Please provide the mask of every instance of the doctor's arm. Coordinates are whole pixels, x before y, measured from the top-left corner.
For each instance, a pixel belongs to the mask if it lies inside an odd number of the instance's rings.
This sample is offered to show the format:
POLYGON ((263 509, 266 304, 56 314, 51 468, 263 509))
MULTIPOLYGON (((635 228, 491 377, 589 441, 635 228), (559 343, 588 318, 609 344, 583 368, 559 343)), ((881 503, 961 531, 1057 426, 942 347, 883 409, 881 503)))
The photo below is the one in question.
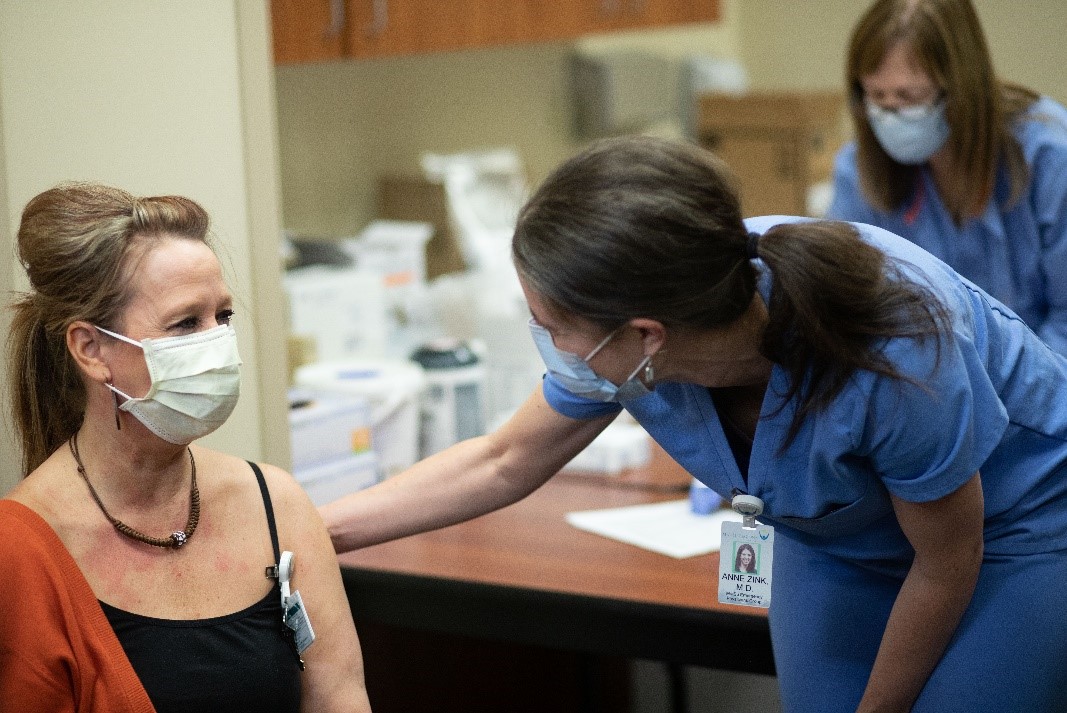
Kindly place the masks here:
POLYGON ((872 713, 876 711, 909 711, 944 652, 971 600, 983 558, 983 495, 980 474, 976 473, 963 486, 941 499, 924 503, 907 502, 893 496, 893 506, 901 528, 915 550, 914 560, 894 604, 858 713, 872 713))
POLYGON ((351 494, 320 508, 336 551, 343 552, 462 522, 514 503, 540 487, 595 438, 614 419, 615 414, 587 420, 571 419, 556 412, 546 401, 539 386, 513 417, 493 433, 463 441, 366 490, 351 494))

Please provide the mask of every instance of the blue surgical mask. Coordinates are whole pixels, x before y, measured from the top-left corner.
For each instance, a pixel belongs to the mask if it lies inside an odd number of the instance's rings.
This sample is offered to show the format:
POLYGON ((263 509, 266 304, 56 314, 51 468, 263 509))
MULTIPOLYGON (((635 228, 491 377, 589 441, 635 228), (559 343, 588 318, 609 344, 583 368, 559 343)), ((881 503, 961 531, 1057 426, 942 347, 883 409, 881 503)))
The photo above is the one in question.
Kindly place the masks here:
POLYGON ((886 153, 899 163, 907 165, 919 165, 925 163, 944 145, 950 134, 950 129, 945 114, 945 100, 943 98, 932 103, 893 110, 883 108, 868 99, 864 100, 866 113, 873 132, 886 153))
POLYGON ((550 375, 558 381, 568 390, 576 395, 604 402, 622 402, 649 394, 651 390, 637 378, 637 374, 649 363, 651 356, 646 356, 621 385, 616 385, 609 380, 596 374, 588 363, 620 330, 615 330, 601 341, 585 358, 558 349, 548 331, 534 320, 530 319, 529 326, 533 339, 550 375))

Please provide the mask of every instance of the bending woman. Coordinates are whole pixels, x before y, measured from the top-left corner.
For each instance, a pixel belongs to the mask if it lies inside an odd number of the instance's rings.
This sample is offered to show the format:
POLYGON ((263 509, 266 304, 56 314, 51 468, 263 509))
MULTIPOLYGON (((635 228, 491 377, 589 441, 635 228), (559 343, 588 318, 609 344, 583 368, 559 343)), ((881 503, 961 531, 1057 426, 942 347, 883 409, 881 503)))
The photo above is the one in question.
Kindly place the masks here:
POLYGON ((698 147, 636 136, 597 143, 554 170, 520 213, 512 253, 530 307, 533 336, 548 368, 543 383, 513 418, 495 432, 457 445, 372 488, 322 508, 336 548, 344 551, 465 520, 518 500, 548 480, 626 408, 677 462, 725 498, 744 492, 764 501, 762 521, 775 526, 770 624, 782 697, 787 712, 1061 710, 1067 669, 1045 662, 1067 660, 1067 610, 1051 592, 1067 591, 1067 360, 1051 351, 1011 312, 911 242, 875 227, 773 215, 745 221, 722 163, 698 147))

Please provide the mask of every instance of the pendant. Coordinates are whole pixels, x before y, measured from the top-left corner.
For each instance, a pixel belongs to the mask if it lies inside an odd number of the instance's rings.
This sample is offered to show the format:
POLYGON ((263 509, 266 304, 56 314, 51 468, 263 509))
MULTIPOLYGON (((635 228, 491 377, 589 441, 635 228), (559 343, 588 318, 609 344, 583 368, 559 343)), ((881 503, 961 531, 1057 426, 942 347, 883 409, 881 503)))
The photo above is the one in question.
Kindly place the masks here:
POLYGON ((171 539, 173 540, 175 548, 179 548, 183 546, 186 542, 188 538, 183 531, 176 531, 171 534, 171 539))

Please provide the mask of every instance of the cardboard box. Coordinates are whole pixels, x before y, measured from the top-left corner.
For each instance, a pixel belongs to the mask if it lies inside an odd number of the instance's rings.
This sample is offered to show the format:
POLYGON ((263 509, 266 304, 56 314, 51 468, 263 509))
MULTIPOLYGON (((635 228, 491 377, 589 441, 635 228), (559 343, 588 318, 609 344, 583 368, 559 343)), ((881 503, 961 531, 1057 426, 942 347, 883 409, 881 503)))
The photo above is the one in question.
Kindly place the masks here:
POLYGON ((450 223, 444 185, 418 176, 385 176, 378 180, 378 217, 391 220, 424 222, 432 225, 435 231, 425 246, 426 266, 426 279, 431 280, 440 275, 467 270, 458 239, 450 223))
POLYGON ((844 141, 846 116, 843 96, 836 92, 763 92, 737 95, 713 93, 704 94, 699 97, 698 135, 700 143, 724 160, 738 179, 744 215, 811 215, 808 198, 812 188, 831 179, 834 157, 844 141))

